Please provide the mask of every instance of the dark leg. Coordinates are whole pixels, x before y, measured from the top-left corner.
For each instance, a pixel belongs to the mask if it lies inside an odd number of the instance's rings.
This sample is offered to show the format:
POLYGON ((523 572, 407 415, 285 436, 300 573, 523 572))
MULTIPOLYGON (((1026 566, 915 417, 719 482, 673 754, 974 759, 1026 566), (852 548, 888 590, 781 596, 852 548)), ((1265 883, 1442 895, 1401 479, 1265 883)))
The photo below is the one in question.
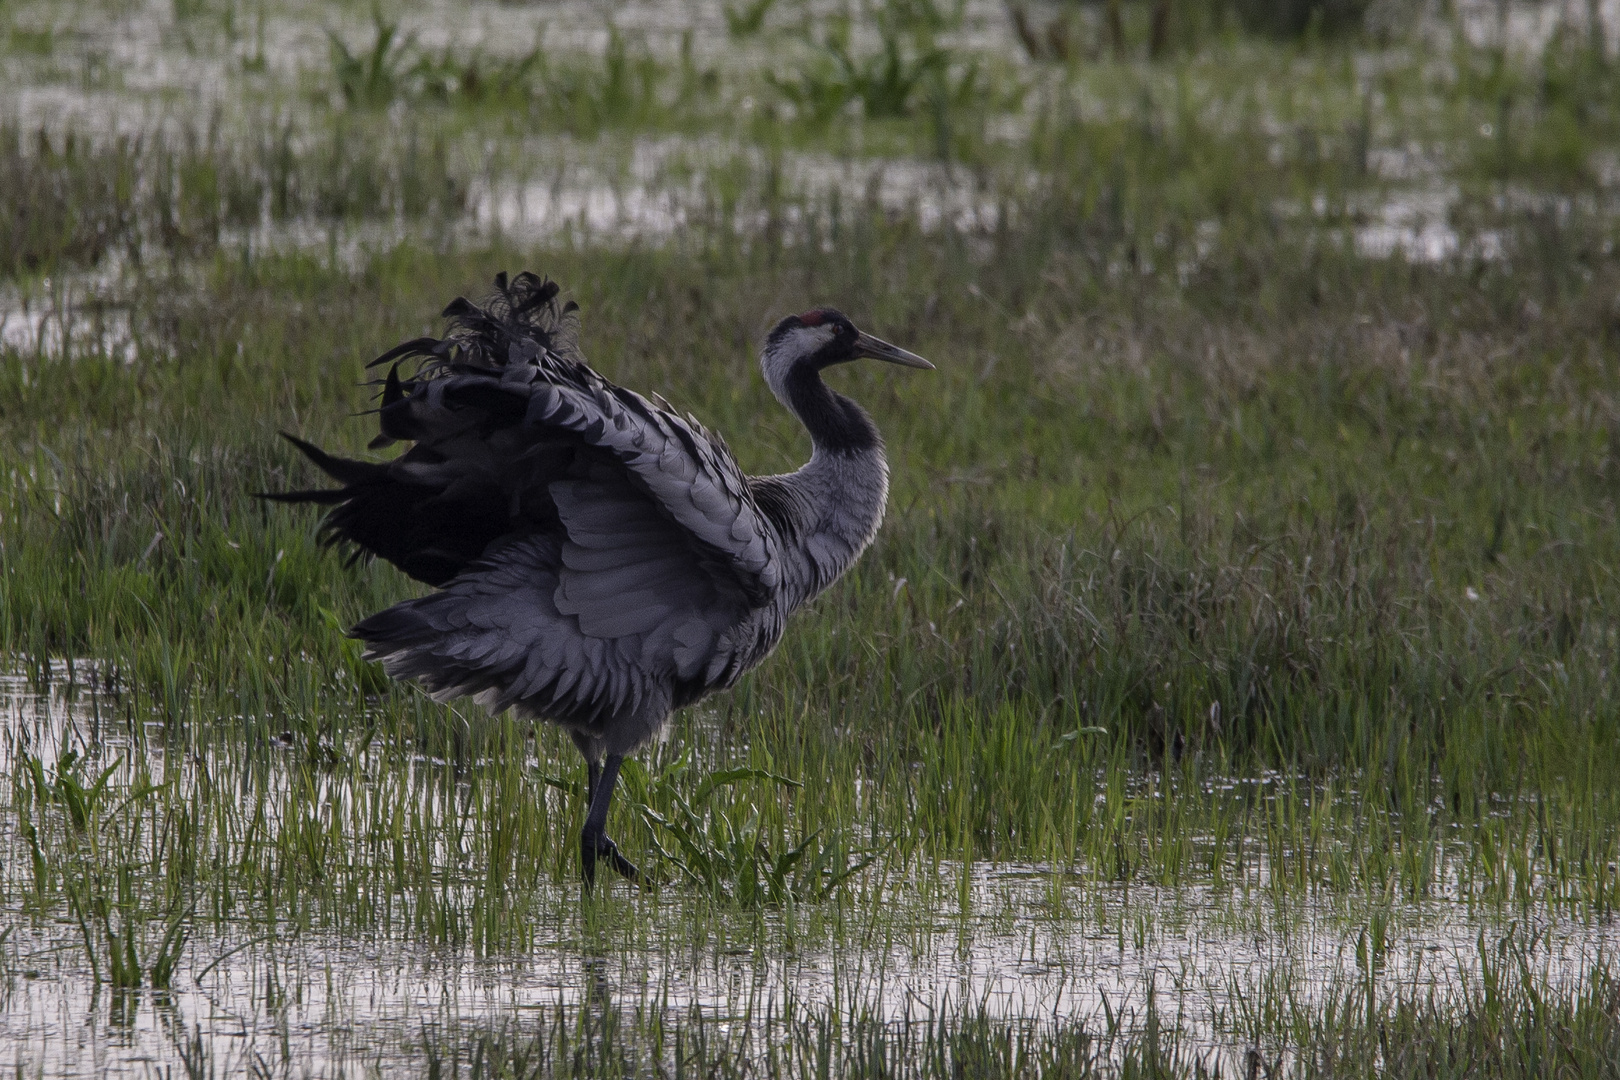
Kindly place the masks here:
POLYGON ((587 812, 593 801, 602 769, 601 761, 602 755, 594 740, 580 731, 574 730, 569 733, 587 765, 587 779, 586 798, 587 812))
POLYGON ((601 771, 601 764, 593 759, 587 759, 587 766, 588 773, 587 778, 586 802, 588 809, 593 801, 601 771))
POLYGON ((616 871, 632 882, 638 882, 640 878, 638 869, 620 854, 615 844, 605 833, 605 826, 614 787, 623 758, 618 755, 609 755, 592 785, 591 799, 581 837, 582 871, 587 890, 594 886, 597 858, 606 858, 616 871))

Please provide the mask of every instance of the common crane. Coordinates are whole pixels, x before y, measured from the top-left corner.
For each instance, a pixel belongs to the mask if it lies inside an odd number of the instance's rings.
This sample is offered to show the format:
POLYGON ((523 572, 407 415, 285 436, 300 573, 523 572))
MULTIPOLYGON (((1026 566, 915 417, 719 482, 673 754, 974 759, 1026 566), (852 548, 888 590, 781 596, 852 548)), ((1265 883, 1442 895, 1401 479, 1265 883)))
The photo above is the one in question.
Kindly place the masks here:
POLYGON ((823 368, 864 357, 926 370, 927 360, 860 331, 839 311, 824 308, 781 319, 765 340, 760 366, 773 393, 806 426, 815 446, 810 461, 792 474, 745 476, 721 438, 665 402, 614 385, 587 366, 578 347, 577 304, 558 304, 559 285, 524 272, 509 282, 503 273, 482 307, 460 297, 445 308, 446 337, 409 340, 371 362, 386 366, 374 449, 410 441, 406 452, 384 463, 337 458, 289 434, 288 438, 341 487, 270 494, 279 501, 329 504, 321 532, 327 543, 353 543, 354 557, 379 556, 436 591, 369 616, 349 631, 392 677, 419 683, 439 702, 469 694, 494 714, 509 708, 565 727, 587 762, 587 812, 581 836, 582 873, 590 889, 600 859, 634 882, 640 875, 604 831, 621 760, 664 727, 672 711, 732 685, 771 651, 793 611, 837 580, 871 542, 884 514, 888 475, 881 436, 866 411, 822 382, 823 368))

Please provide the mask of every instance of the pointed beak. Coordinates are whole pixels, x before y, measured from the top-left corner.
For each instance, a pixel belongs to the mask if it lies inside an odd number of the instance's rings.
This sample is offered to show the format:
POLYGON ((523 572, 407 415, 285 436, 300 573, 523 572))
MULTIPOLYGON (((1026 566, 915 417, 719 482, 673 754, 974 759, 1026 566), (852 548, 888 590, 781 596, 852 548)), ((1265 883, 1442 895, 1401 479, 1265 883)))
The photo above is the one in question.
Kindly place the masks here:
POLYGON ((922 357, 893 345, 863 332, 859 334, 855 346, 855 356, 876 359, 903 366, 920 369, 933 370, 935 366, 922 357))

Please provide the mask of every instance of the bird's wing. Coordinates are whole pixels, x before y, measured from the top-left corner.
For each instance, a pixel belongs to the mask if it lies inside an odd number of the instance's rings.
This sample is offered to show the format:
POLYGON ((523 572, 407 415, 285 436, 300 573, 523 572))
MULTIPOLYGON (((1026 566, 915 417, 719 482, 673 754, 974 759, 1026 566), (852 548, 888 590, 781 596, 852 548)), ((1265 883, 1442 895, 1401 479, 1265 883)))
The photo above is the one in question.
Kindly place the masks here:
MULTIPOLYGON (((418 339, 380 358, 393 364, 383 385, 378 445, 401 440, 414 444, 393 462, 374 463, 335 458, 301 441, 298 446, 343 486, 334 490, 286 493, 280 499, 334 504, 323 525, 328 537, 386 559, 417 579, 455 591, 462 579, 503 580, 516 543, 540 536, 554 541, 557 562, 551 603, 558 619, 590 639, 621 642, 647 662, 660 658, 691 679, 726 627, 768 601, 781 582, 776 540, 743 474, 722 442, 692 420, 609 383, 576 359, 552 351, 551 342, 566 340, 571 310, 555 306, 556 286, 525 275, 483 309, 460 300, 450 308, 454 330, 444 339, 418 339), (398 363, 414 356, 422 361, 413 375, 402 379, 398 363)), ((490 612, 510 605, 499 594, 473 602, 484 586, 473 583, 467 603, 490 612)), ((519 629, 520 611, 493 620, 508 635, 519 629)))
POLYGON ((664 560, 673 584, 650 595, 630 595, 604 609, 591 602, 577 613, 579 573, 568 567, 567 542, 546 534, 506 541, 443 589, 396 605, 359 623, 351 632, 366 642, 368 658, 382 661, 391 676, 418 681, 439 700, 471 695, 494 713, 514 704, 525 712, 601 733, 609 752, 626 753, 655 732, 676 700, 697 695, 681 694, 680 680, 711 682, 704 665, 714 666, 727 617, 676 559, 664 560))

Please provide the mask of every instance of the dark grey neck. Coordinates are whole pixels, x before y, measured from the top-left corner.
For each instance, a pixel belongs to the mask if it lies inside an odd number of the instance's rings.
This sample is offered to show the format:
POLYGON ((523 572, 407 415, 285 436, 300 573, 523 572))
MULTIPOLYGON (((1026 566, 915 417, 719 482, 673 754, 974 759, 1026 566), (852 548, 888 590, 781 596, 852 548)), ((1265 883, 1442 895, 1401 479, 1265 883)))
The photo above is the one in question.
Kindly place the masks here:
POLYGON ((815 367, 806 365, 790 370, 779 388, 779 395, 806 426, 815 446, 810 461, 793 473, 749 480, 760 506, 778 530, 786 567, 779 605, 784 613, 820 592, 840 576, 872 541, 884 515, 888 474, 882 440, 873 421, 858 404, 826 387, 815 367))
POLYGON ((882 446, 882 439, 872 419, 857 403, 829 388, 822 379, 819 370, 810 364, 800 364, 790 370, 784 385, 786 402, 806 427, 817 451, 859 454, 882 446))

